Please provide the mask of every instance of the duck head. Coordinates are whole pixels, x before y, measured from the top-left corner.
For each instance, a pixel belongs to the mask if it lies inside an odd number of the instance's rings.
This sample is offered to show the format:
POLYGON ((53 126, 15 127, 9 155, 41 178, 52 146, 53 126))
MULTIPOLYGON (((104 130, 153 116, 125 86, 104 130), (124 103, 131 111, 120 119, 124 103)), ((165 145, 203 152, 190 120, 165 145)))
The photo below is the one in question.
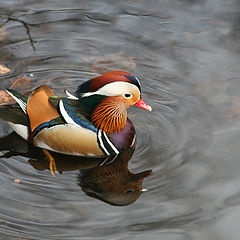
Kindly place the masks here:
POLYGON ((90 80, 86 82, 79 86, 76 92, 78 98, 83 99, 88 99, 91 106, 93 102, 94 107, 91 113, 90 119, 96 127, 100 129, 109 134, 114 133, 120 132, 125 126, 127 121, 127 110, 130 106, 134 105, 147 110, 152 111, 151 107, 144 102, 141 97, 141 86, 139 80, 135 77, 129 73, 121 71, 111 71, 90 80))

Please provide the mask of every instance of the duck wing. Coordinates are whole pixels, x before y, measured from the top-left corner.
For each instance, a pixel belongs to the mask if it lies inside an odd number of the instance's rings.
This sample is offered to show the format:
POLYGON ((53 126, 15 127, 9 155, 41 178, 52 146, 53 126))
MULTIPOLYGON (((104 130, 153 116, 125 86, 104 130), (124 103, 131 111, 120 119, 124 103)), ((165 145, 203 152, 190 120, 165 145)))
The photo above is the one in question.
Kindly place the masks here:
POLYGON ((20 124, 26 126, 28 126, 28 119, 26 114, 24 113, 19 105, 15 103, 11 104, 0 104, 0 118, 1 118, 6 121, 15 124, 20 124))
POLYGON ((61 116, 62 116, 66 123, 72 124, 76 124, 82 127, 94 131, 92 132, 97 132, 98 129, 94 126, 90 120, 91 109, 91 105, 87 102, 82 100, 83 99, 70 99, 63 97, 53 96, 49 98, 49 102, 58 109, 59 112, 61 116))

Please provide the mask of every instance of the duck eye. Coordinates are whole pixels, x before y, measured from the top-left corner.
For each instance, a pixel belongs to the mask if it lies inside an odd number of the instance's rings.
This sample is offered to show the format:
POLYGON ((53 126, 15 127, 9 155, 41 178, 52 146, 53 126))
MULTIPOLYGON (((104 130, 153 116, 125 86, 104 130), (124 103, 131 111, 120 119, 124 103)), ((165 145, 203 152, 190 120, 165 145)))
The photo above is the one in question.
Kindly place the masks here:
POLYGON ((127 92, 124 96, 125 98, 129 98, 133 96, 132 95, 128 93, 127 92))
POLYGON ((128 194, 134 192, 134 190, 133 189, 129 189, 124 192, 128 194))

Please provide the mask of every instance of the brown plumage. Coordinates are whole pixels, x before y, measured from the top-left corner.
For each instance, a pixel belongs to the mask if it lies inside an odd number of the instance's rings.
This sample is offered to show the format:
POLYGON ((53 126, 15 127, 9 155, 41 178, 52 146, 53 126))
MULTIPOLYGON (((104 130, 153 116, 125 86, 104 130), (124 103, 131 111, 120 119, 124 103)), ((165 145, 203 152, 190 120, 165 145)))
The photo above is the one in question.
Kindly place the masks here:
POLYGON ((128 105, 124 99, 123 97, 119 96, 117 97, 106 97, 97 107, 94 111, 91 117, 91 121, 93 122, 95 126, 108 134, 121 132, 120 131, 125 127, 127 120, 127 111, 128 105))

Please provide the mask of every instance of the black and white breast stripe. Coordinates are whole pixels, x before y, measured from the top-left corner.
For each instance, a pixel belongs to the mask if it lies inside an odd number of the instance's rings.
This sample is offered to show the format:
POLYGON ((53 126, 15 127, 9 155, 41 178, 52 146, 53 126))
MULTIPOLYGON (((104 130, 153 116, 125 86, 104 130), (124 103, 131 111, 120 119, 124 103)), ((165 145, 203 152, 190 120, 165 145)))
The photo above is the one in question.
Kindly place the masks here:
POLYGON ((114 156, 119 154, 119 151, 118 150, 110 140, 107 136, 106 133, 101 130, 98 130, 97 135, 97 137, 98 143, 100 147, 105 154, 109 156, 110 155, 114 155, 114 156))

